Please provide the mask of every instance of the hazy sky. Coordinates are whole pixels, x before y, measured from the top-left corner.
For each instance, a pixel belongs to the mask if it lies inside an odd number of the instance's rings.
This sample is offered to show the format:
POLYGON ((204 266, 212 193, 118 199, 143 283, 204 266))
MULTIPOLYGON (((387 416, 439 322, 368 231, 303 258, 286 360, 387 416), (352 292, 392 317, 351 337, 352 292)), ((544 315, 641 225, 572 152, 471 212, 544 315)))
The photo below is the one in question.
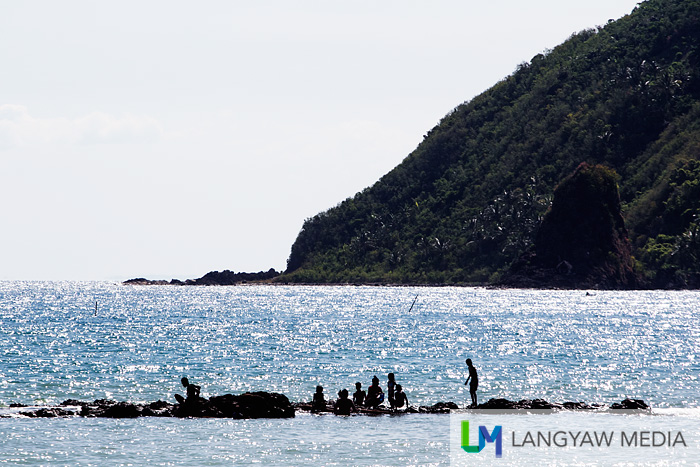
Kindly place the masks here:
POLYGON ((291 246, 304 220, 363 190, 401 162, 444 115, 513 72, 517 65, 585 28, 603 24, 631 12, 637 0, 537 0, 265 1, 22 1, 0 0, 0 279, 119 280, 142 276, 153 278, 196 278, 212 270, 254 271, 285 268, 291 246))

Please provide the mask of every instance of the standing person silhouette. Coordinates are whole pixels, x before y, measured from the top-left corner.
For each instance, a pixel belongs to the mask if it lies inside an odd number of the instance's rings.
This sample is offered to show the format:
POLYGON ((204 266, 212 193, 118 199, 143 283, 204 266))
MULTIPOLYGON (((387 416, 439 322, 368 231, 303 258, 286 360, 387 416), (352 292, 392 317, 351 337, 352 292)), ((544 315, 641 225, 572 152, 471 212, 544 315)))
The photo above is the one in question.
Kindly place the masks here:
POLYGON ((395 407, 395 388, 396 386, 395 377, 394 373, 389 373, 388 376, 387 386, 388 392, 388 398, 390 405, 392 409, 395 407))
POLYGON ((476 368, 472 365, 472 360, 468 358, 466 361, 469 371, 469 375, 466 381, 465 380, 465 385, 470 383, 469 387, 472 403, 470 407, 474 408, 477 407, 477 397, 476 393, 478 385, 478 376, 476 368))

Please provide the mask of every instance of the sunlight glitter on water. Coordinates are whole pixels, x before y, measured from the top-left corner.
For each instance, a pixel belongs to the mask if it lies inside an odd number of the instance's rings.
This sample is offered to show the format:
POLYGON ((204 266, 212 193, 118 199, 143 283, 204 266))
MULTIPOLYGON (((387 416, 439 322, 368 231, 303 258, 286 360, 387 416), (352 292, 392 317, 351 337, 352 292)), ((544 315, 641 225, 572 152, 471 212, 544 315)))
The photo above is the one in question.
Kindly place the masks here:
MULTIPOLYGON (((16 402, 27 404, 54 404, 69 398, 87 400, 103 398, 141 402, 172 399, 172 394, 182 390, 178 380, 184 375, 202 386, 204 395, 260 390, 282 392, 295 401, 309 400, 317 383, 324 386, 329 397, 359 381, 366 387, 375 373, 385 386, 387 372, 395 372, 414 406, 450 400, 463 405, 470 398, 463 384, 466 377, 465 357, 472 358, 479 371, 479 400, 503 397, 612 403, 628 397, 645 399, 655 407, 697 407, 700 394, 698 353, 700 349, 700 292, 597 292, 588 296, 582 291, 493 290, 474 288, 273 287, 130 287, 105 283, 0 282, 0 353, 0 407, 16 402)), ((323 460, 326 451, 342 449, 324 433, 328 420, 307 419, 289 429, 311 430, 321 437, 312 447, 303 435, 304 446, 287 444, 284 448, 249 445, 241 461, 266 458, 263 450, 279 454, 281 448, 323 460)), ((363 443, 387 453, 395 452, 404 462, 424 465, 430 458, 416 442, 388 441, 383 445, 352 433, 352 452, 367 453, 363 443)), ((154 425, 144 422, 119 436, 145 439, 154 425)), ((223 464, 234 454, 206 446, 204 439, 201 448, 223 464)), ((103 436, 108 422, 95 422, 95 432, 103 436)), ((427 431, 441 432, 439 419, 433 419, 427 431)), ((103 451, 115 453, 124 448, 106 446, 103 451)), ((172 426, 164 421, 156 432, 172 426)), ((440 445, 436 435, 425 438, 440 445)), ((219 436, 202 427, 207 436, 219 436)), ((380 421, 378 430, 389 430, 380 421)), ((89 423, 79 430, 93 430, 89 423)))
MULTIPOLYGON (((397 371, 418 402, 431 404, 435 399, 464 399, 464 391, 455 389, 464 375, 463 359, 468 355, 480 362, 482 392, 497 397, 547 396, 590 399, 635 394, 647 398, 666 393, 652 386, 674 380, 680 393, 686 393, 698 367, 693 357, 698 347, 696 292, 599 292, 589 297, 580 292, 500 291, 481 289, 435 289, 348 287, 134 288, 108 284, 55 283, 3 283, 3 353, 8 357, 2 368, 4 374, 44 381, 57 387, 93 387, 89 395, 99 396, 102 391, 134 397, 167 397, 168 389, 176 389, 181 372, 200 380, 212 393, 253 389, 278 390, 300 400, 308 396, 318 382, 331 387, 349 387, 357 380, 368 383, 375 372, 384 380, 387 372, 397 371), (98 317, 92 312, 93 299, 104 304, 98 317), (407 315, 415 293, 419 297, 413 310, 407 315), (255 387, 263 381, 272 387, 255 387)), ((660 404, 676 404, 675 398, 662 398, 660 404)), ((30 396, 17 386, 16 397, 30 396)), ((34 393, 34 397, 43 400, 52 395, 34 393)), ((86 396, 70 392, 70 398, 86 396)))

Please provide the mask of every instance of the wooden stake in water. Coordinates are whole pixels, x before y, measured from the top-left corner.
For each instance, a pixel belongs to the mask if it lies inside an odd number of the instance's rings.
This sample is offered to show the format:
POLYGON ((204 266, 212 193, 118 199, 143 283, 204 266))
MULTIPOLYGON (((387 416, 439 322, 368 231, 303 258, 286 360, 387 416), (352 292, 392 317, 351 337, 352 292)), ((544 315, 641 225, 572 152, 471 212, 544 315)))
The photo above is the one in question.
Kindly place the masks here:
POLYGON ((97 316, 98 310, 98 302, 96 299, 95 304, 95 310, 94 315, 97 316))
POLYGON ((417 294, 409 310, 409 314, 411 312, 417 300, 418 296, 417 294))

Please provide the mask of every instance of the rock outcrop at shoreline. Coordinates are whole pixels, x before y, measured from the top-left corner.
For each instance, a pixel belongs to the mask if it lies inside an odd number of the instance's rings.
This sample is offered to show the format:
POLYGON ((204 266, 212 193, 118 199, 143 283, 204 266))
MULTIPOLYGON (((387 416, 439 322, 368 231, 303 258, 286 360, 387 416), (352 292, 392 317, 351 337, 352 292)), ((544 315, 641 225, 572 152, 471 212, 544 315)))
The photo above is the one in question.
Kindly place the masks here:
POLYGON ((237 285, 252 282, 262 282, 269 281, 280 275, 273 267, 267 271, 262 271, 254 273, 241 272, 237 273, 229 270, 220 271, 212 271, 197 279, 187 279, 183 281, 178 279, 166 280, 151 280, 144 278, 136 278, 127 280, 122 283, 125 285, 207 285, 211 286, 222 285, 237 285))
MULTIPOLYGON (((70 399, 61 403, 59 407, 44 407, 34 410, 18 411, 19 415, 34 418, 49 418, 75 416, 106 418, 171 417, 190 418, 222 418, 245 419, 270 418, 294 418, 296 410, 312 412, 312 405, 308 403, 291 403, 284 394, 261 392, 253 392, 237 395, 227 394, 200 400, 194 403, 174 404, 160 400, 147 404, 138 404, 102 399, 88 402, 70 399)), ((511 401, 507 399, 492 399, 471 409, 484 410, 525 410, 542 409, 565 410, 604 410, 608 409, 647 410, 650 406, 641 399, 627 399, 611 405, 576 402, 552 403, 542 399, 511 401)), ((394 411, 383 406, 375 409, 360 407, 356 413, 362 415, 417 414, 449 414, 451 410, 460 409, 455 402, 439 402, 430 406, 411 407, 394 411)), ((330 402, 324 410, 314 412, 333 413, 333 406, 330 402)), ((26 407, 20 404, 12 404, 11 407, 19 408, 26 407)))
MULTIPOLYGON (((449 414, 451 410, 459 409, 459 407, 455 402, 439 402, 431 406, 410 407, 402 409, 392 409, 381 406, 377 408, 357 407, 355 413, 363 415, 407 414, 414 413, 449 414)), ((323 413, 327 412, 332 413, 334 409, 332 401, 325 405, 327 406, 322 410, 313 409, 312 403, 300 403, 294 404, 295 409, 306 412, 323 413)))
MULTIPOLYGON (((499 399, 491 399, 474 407, 469 407, 465 409, 480 410, 537 410, 541 409, 562 410, 604 410, 608 409, 615 410, 623 409, 632 410, 649 410, 649 405, 641 399, 627 399, 609 406, 604 404, 590 404, 582 402, 574 402, 554 403, 541 399, 513 401, 501 398, 499 399)), ((375 409, 362 407, 358 408, 356 413, 366 415, 401 414, 419 413, 432 414, 449 414, 451 410, 461 409, 455 402, 439 402, 430 406, 409 407, 405 409, 394 410, 381 406, 375 409)), ((297 410, 312 412, 319 412, 318 410, 312 410, 312 403, 293 404, 297 410)), ((333 403, 328 403, 325 409, 320 412, 333 412, 333 403)))
POLYGON ((632 289, 638 286, 636 274, 634 270, 628 234, 621 210, 621 203, 616 180, 616 174, 604 166, 590 166, 583 162, 571 175, 563 180, 554 191, 553 204, 545 216, 537 233, 534 246, 516 260, 501 280, 500 285, 512 287, 545 288, 557 287, 561 288, 632 289))
POLYGON ((295 416, 295 410, 287 397, 283 394, 263 392, 251 392, 238 395, 227 394, 207 399, 201 398, 195 402, 180 404, 174 404, 160 400, 147 404, 141 404, 101 399, 89 402, 70 399, 61 403, 59 407, 48 407, 30 411, 19 411, 20 415, 35 418, 46 418, 66 416, 76 416, 106 418, 134 418, 150 416, 155 417, 229 418, 240 419, 273 418, 291 418, 295 416))
POLYGON ((622 409, 631 410, 644 410, 649 409, 649 405, 641 399, 626 399, 618 403, 614 403, 609 406, 602 404, 589 404, 582 402, 574 402, 554 403, 541 399, 513 401, 505 399, 491 399, 485 403, 480 404, 474 409, 497 410, 517 410, 540 409, 579 410, 601 410, 608 409, 618 410, 622 409))

